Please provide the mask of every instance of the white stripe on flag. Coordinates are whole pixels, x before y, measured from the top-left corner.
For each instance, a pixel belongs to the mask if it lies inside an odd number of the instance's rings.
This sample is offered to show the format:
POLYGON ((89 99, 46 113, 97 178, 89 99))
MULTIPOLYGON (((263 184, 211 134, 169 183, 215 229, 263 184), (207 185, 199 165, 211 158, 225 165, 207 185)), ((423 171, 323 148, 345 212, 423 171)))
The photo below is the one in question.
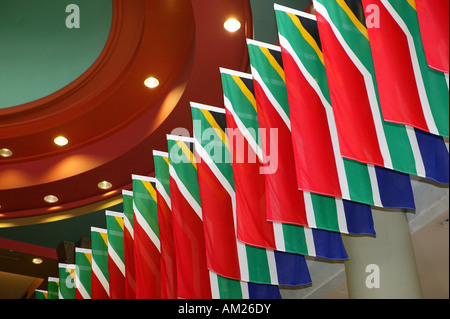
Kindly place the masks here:
POLYGON ((141 227, 153 243, 158 250, 160 252, 161 252, 160 243, 160 241, 158 237, 154 232, 139 210, 136 206, 134 202, 133 201, 134 215, 135 216, 137 222, 141 227))
POLYGON ((261 148, 258 144, 245 126, 235 112, 233 107, 229 99, 224 95, 224 104, 225 106, 229 111, 232 115, 235 121, 238 128, 246 139, 250 146, 263 164, 264 162, 263 153, 261 148))
POLYGON ((133 226, 132 226, 130 221, 127 216, 125 216, 124 221, 124 226, 130 234, 130 235, 134 240, 134 233, 133 226))
POLYGON ((346 220, 345 211, 343 203, 343 200, 340 198, 335 198, 337 214, 337 218, 340 232, 344 233, 348 233, 347 223, 346 220))
POLYGON ((312 193, 304 191, 306 192, 303 192, 304 196, 304 199, 306 214, 308 225, 310 227, 315 228, 317 227, 315 218, 315 214, 313 206, 311 196, 311 194, 312 193))
POLYGON ((249 299, 249 294, 248 283, 246 282, 240 281, 241 288, 242 294, 242 299, 249 299))
POLYGON ((341 33, 332 21, 325 7, 320 3, 315 0, 313 0, 315 11, 321 14, 326 19, 342 47, 359 71, 363 76, 367 92, 372 113, 373 121, 375 126, 376 134, 378 138, 379 147, 384 161, 384 167, 393 169, 392 159, 391 159, 387 141, 384 130, 383 123, 379 107, 376 93, 373 81, 374 80, 370 72, 365 67, 348 45, 341 33))
POLYGON ((415 130, 415 129, 409 126, 405 125, 406 130, 408 138, 409 139, 415 163, 417 175, 421 177, 426 177, 426 171, 421 154, 416 135, 415 130))
POLYGON ((272 93, 266 85, 260 75, 258 71, 252 66, 251 69, 254 80, 259 83, 259 84, 263 90, 267 98, 280 116, 289 130, 290 132, 291 130, 291 125, 289 116, 286 113, 282 107, 273 95, 272 93))
POLYGON ((211 289, 212 299, 221 299, 219 287, 218 282, 217 274, 214 272, 210 270, 209 269, 210 285, 211 289))
POLYGON ((178 176, 175 169, 174 169, 172 165, 169 164, 169 171, 170 175, 174 180, 179 189, 183 196, 190 205, 191 207, 201 220, 203 220, 202 215, 202 211, 200 206, 190 193, 186 187, 178 176))
POLYGON ((78 276, 76 276, 75 286, 78 291, 83 298, 84 299, 91 299, 91 297, 84 286, 81 282, 78 276))
POLYGON ((195 148, 195 150, 202 159, 206 163, 220 183, 230 196, 232 196, 235 194, 234 190, 232 186, 219 169, 216 164, 211 158, 209 155, 197 139, 196 137, 194 140, 195 148))
POLYGON ((276 285, 280 284, 279 283, 278 281, 277 266, 274 254, 274 251, 269 249, 266 249, 266 252, 269 269, 270 276, 271 280, 271 284, 276 285))
POLYGON ((372 194, 374 205, 374 206, 383 207, 379 191, 379 187, 375 169, 374 165, 370 164, 367 164, 367 167, 369 175, 372 190, 372 194))
POLYGON ((123 275, 124 277, 125 275, 125 267, 124 263, 117 253, 111 245, 108 239, 108 253, 111 258, 117 267, 121 272, 123 275))
POLYGON ((308 227, 304 227, 304 231, 306 242, 308 252, 308 256, 312 256, 315 257, 316 255, 316 253, 314 239, 312 231, 312 229, 308 227))
POLYGON ((94 274, 100 282, 106 292, 107 292, 108 296, 110 295, 109 283, 107 279, 104 275, 100 268, 98 266, 93 257, 92 262, 92 270, 94 274))
POLYGON ((286 251, 282 224, 277 222, 273 222, 272 221, 275 240, 275 242, 276 250, 281 251, 286 251))
POLYGON ((166 190, 162 184, 157 178, 156 181, 156 189, 161 195, 171 211, 171 201, 169 196, 166 191, 166 190))

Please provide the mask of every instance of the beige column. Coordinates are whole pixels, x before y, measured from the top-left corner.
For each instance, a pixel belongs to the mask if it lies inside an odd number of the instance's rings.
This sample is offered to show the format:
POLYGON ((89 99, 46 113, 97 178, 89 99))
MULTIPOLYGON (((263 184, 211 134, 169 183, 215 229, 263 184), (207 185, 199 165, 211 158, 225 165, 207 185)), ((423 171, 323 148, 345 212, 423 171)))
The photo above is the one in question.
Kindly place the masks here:
POLYGON ((345 268, 349 298, 354 299, 421 299, 422 295, 416 263, 407 219, 405 213, 398 210, 391 211, 372 208, 376 237, 343 235, 344 244, 350 259, 345 262, 345 268))

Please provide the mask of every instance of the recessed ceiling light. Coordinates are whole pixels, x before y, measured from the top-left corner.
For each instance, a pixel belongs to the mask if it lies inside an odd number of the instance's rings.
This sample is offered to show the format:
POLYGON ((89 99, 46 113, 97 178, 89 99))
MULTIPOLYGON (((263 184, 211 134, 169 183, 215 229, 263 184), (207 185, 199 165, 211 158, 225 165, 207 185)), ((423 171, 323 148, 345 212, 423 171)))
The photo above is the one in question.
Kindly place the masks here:
POLYGON ((106 181, 103 181, 98 183, 98 187, 101 189, 109 189, 113 186, 112 185, 110 182, 106 181))
POLYGON ((34 264, 40 264, 44 261, 40 258, 33 258, 32 261, 34 264))
POLYGON ((54 139, 54 143, 59 146, 63 146, 68 144, 68 139, 63 136, 59 136, 54 139))
POLYGON ((235 18, 231 18, 226 21, 225 20, 224 27, 225 29, 230 32, 234 32, 240 29, 241 25, 241 23, 237 20, 235 18))
POLYGON ((150 88, 155 88, 159 86, 159 80, 153 77, 151 77, 147 78, 144 82, 145 86, 149 87, 150 88))
POLYGON ((48 203, 54 203, 58 202, 59 198, 54 195, 46 195, 44 198, 44 200, 48 203))
POLYGON ((11 150, 6 148, 2 148, 1 150, 0 148, 0 156, 5 157, 9 157, 13 155, 11 154, 13 154, 11 150))

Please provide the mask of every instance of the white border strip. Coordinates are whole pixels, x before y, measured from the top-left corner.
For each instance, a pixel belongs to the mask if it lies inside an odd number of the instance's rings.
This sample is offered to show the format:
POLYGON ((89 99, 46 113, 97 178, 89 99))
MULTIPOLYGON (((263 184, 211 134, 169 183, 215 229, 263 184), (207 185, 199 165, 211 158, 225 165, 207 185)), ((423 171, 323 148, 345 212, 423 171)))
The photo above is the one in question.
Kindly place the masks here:
POLYGON ((248 73, 246 73, 229 69, 220 67, 222 68, 219 68, 220 72, 225 74, 232 75, 248 79, 252 80, 253 79, 252 74, 248 73))
POLYGON ((221 108, 212 106, 199 103, 194 102, 190 102, 191 109, 192 108, 202 109, 219 113, 223 113, 224 114, 226 113, 224 108, 221 108))
POLYGON ((189 191, 186 187, 182 182, 177 173, 175 169, 172 165, 169 165, 169 172, 172 179, 173 179, 177 186, 179 190, 185 199, 190 205, 191 207, 202 221, 203 221, 202 212, 201 207, 193 197, 189 191))
POLYGON ((90 254, 92 254, 92 249, 89 249, 76 247, 75 250, 75 252, 85 253, 90 254))
POLYGON ((122 190, 122 195, 133 196, 133 192, 128 190, 122 190))
POLYGON ((194 143, 194 138, 190 137, 174 135, 168 135, 170 134, 166 135, 167 140, 181 141, 190 143, 194 143))
POLYGON ((281 48, 282 47, 271 44, 270 44, 263 42, 246 38, 247 45, 251 45, 260 46, 269 49, 274 50, 280 52, 281 52, 281 48))
POLYGON ((274 5, 274 9, 276 10, 285 12, 290 13, 295 15, 300 16, 317 21, 316 17, 315 15, 304 12, 291 8, 281 5, 275 3, 274 5))
POLYGON ((107 233, 107 229, 100 228, 96 227, 91 227, 91 233, 92 231, 94 232, 107 233))
POLYGON ((155 156, 168 157, 168 152, 164 152, 155 150, 153 150, 153 155, 155 156))
POLYGON ((112 211, 106 210, 105 213, 105 215, 119 217, 123 218, 125 217, 124 213, 112 211))
POLYGON ((138 180, 152 182, 156 182, 156 178, 147 176, 138 175, 132 174, 132 179, 134 180, 138 180))

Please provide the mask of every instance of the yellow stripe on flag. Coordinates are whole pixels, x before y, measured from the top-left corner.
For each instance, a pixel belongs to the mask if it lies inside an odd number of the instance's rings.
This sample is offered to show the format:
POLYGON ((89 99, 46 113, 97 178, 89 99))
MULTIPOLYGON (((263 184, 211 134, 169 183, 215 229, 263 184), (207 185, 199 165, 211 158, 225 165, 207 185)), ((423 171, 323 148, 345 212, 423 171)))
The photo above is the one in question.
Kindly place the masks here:
POLYGON ((407 0, 408 4, 415 10, 417 11, 416 7, 415 0, 407 0))
POLYGON ((118 216, 114 216, 115 218, 115 219, 121 228, 123 231, 124 229, 124 220, 123 218, 118 216))
POLYGON ((336 0, 336 1, 342 8, 346 13, 356 27, 367 40, 369 40, 368 36, 368 32, 366 27, 360 22, 348 6, 344 0, 336 0))
POLYGON ((245 95, 252 105, 254 107, 255 111, 257 111, 256 102, 254 95, 251 92, 239 77, 234 75, 231 75, 234 80, 239 87, 243 93, 245 95))
MULTIPOLYGON (((156 191, 151 182, 147 181, 142 181, 142 182, 152 197, 155 202, 157 202, 156 191)), ((123 229, 123 226, 122 227, 123 229)))
POLYGON ((99 234, 102 238, 104 241, 106 246, 108 246, 107 235, 107 233, 99 232, 99 234))
POLYGON ((314 50, 322 63, 324 66, 324 59, 323 54, 317 43, 314 39, 307 31, 303 26, 299 18, 295 15, 291 13, 286 12, 287 16, 288 15, 299 30, 303 37, 310 45, 314 50))
POLYGON ((216 133, 228 149, 229 150, 230 150, 228 137, 216 121, 209 111, 202 109, 199 110, 201 111, 208 122, 214 129, 216 133))
POLYGON ((283 81, 286 82, 285 79, 285 75, 284 71, 276 59, 271 55, 269 50, 268 49, 263 47, 259 47, 268 60, 269 62, 272 66, 277 72, 283 81))
POLYGON ((92 254, 90 253, 85 253, 85 256, 92 266, 92 254))
POLYGON ((190 161, 195 168, 196 170, 197 168, 197 164, 196 166, 195 158, 192 152, 191 151, 183 141, 176 141, 176 142, 185 155, 190 161))
POLYGON ((71 276, 75 283, 75 279, 76 273, 75 269, 68 269, 68 271, 70 276, 70 278, 71 276))

